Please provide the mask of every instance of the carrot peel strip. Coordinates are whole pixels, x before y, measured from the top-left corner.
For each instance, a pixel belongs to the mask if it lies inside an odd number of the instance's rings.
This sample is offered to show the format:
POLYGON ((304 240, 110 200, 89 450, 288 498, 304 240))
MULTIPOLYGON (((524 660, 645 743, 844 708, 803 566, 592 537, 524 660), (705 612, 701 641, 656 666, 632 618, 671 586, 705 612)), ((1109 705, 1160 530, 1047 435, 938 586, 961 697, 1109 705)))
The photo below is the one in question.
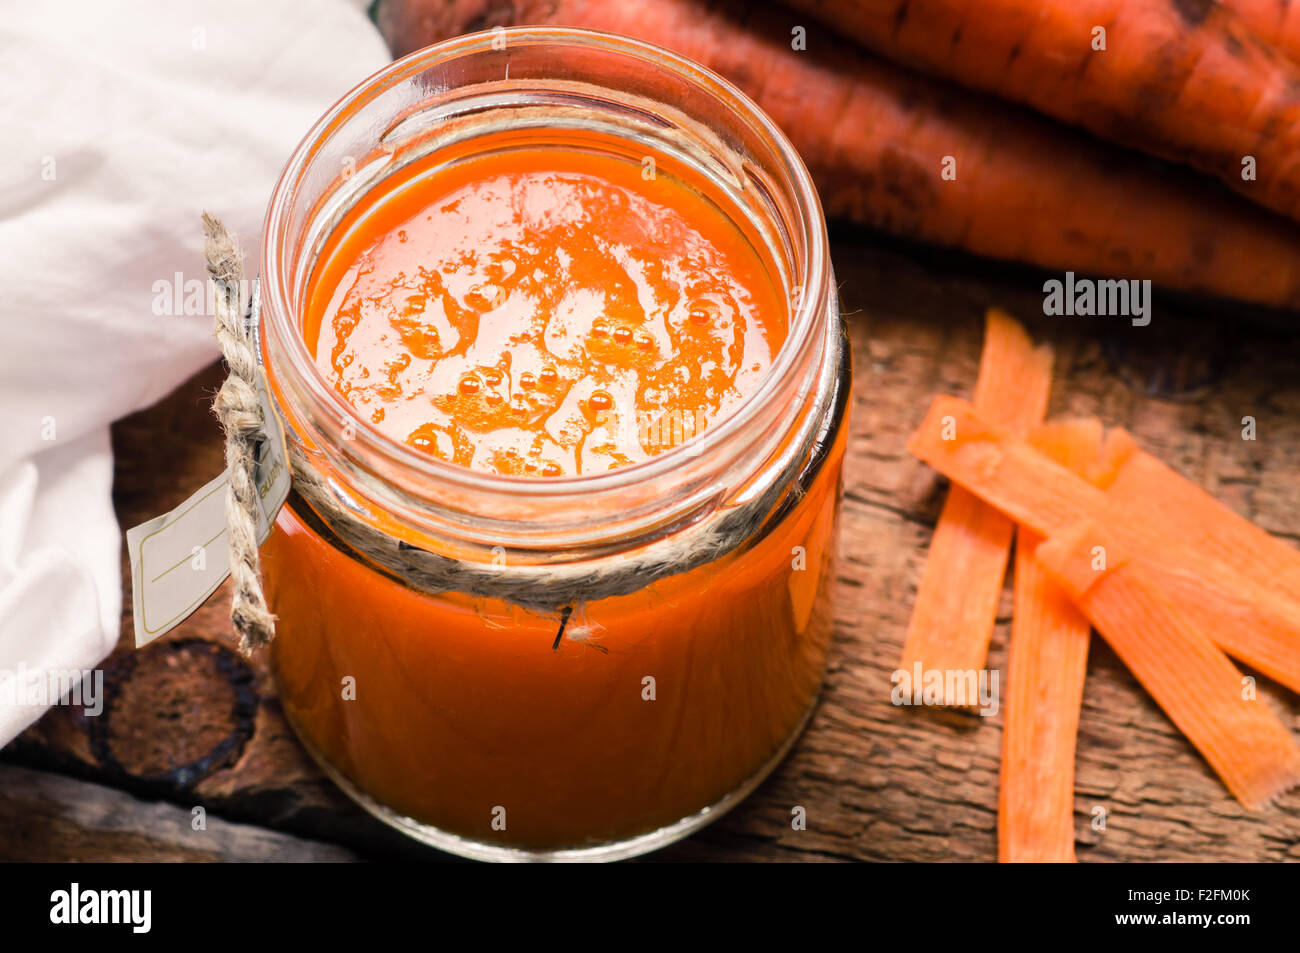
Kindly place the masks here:
MULTIPOLYGON (((1049 578, 1034 557, 1042 538, 1021 526, 1017 536, 1013 609, 1004 718, 998 812, 1000 862, 1074 862, 1073 798, 1074 762, 1091 627, 1089 621, 1075 608, 1064 591, 1049 578)), ((1101 456, 1102 430, 1100 421, 1093 419, 1048 424, 1035 429, 1033 444, 1077 473, 1093 473, 1101 456)))
MULTIPOLYGON (((1259 582, 1290 598, 1300 599, 1300 552, 1227 507, 1193 482, 1183 477, 1149 453, 1137 451, 1127 455, 1107 488, 1107 495, 1121 506, 1143 506, 1151 519, 1159 521, 1174 542, 1215 554, 1225 563, 1267 565, 1267 572, 1259 573, 1259 582)), ((1117 439, 1133 440, 1125 432, 1116 428, 1117 439)))
POLYGON ((973 399, 974 405, 991 418, 1016 433, 1024 433, 1041 421, 1046 411, 1049 396, 1054 355, 1049 345, 1035 346, 1026 331, 1013 317, 996 308, 987 311, 985 338, 973 399))
POLYGON ((1237 567, 1256 562, 1240 558, 1242 541, 1247 535, 1225 518, 1214 532, 1188 528, 1187 513, 1141 500, 1130 490, 1116 489, 1134 460, 1145 455, 1131 447, 1131 437, 1109 435, 1097 478, 1114 480, 1108 490, 1100 489, 977 412, 968 402, 947 395, 935 399, 926 418, 908 441, 909 451, 1022 525, 1046 537, 1086 520, 1097 522, 1130 551, 1143 553, 1149 580, 1158 581, 1167 594, 1189 594, 1179 609, 1226 651, 1295 691, 1300 691, 1300 600, 1289 597, 1276 583, 1237 567))
MULTIPOLYGON (((957 486, 949 492, 934 533, 905 639, 900 669, 911 672, 918 665, 925 671, 969 671, 984 668, 1005 574, 1015 526, 1004 515, 957 486)), ((1015 433, 1022 433, 1042 419, 1050 390, 1052 353, 1046 346, 1036 347, 1018 322, 995 308, 986 315, 986 334, 975 392, 975 405, 1015 433)), ((957 703, 944 695, 942 704, 957 703)))
POLYGON ((1178 728, 1191 741, 1237 799, 1249 810, 1259 810, 1300 782, 1300 748, 1267 703, 1244 689, 1244 679, 1228 658, 1156 583, 1139 559, 1131 559, 1119 541, 1096 522, 1084 521, 1051 537, 1037 548, 1036 559, 1088 618, 1178 728))
POLYGON ((1046 537, 1083 519, 1103 512, 1106 505, 1105 493, 980 414, 969 402, 942 394, 934 399, 925 419, 908 440, 908 451, 1013 519, 1046 537))

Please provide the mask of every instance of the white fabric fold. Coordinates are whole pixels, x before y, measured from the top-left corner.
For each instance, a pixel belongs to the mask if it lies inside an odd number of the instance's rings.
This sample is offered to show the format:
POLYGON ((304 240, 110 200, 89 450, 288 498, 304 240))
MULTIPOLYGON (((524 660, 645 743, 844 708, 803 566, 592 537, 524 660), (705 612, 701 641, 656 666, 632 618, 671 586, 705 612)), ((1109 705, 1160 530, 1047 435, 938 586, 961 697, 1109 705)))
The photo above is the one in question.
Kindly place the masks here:
MULTIPOLYGON (((113 420, 153 403, 217 355, 209 313, 186 313, 186 294, 204 281, 200 211, 220 215, 244 243, 249 272, 255 272, 260 224, 276 177, 296 144, 331 103, 390 58, 359 0, 138 0, 122 3, 13 4, 0 22, 0 261, 0 607, 0 746, 41 714, 43 706, 15 703, 3 686, 23 672, 90 669, 116 644, 121 612, 120 537, 111 502, 112 461, 107 428, 113 420)), ((144 464, 167 469, 169 448, 162 440, 144 464)))

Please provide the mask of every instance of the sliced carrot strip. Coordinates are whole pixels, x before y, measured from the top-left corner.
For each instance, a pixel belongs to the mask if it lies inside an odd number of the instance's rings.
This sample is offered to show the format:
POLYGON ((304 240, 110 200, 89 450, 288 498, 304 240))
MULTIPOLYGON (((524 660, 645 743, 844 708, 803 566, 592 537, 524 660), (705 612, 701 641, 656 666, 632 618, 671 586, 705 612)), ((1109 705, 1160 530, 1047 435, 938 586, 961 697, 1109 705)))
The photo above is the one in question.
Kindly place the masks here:
MULTIPOLYGON (((919 663, 922 671, 970 671, 984 668, 1002 588, 1014 529, 1012 521, 958 486, 949 492, 934 533, 905 639, 900 668, 911 673, 919 663)), ((1015 433, 1022 433, 1043 418, 1050 388, 1052 352, 1047 346, 1035 347, 1021 325, 1003 312, 991 308, 986 317, 986 333, 974 398, 981 411, 1015 433)), ((957 703, 944 695, 942 704, 957 703)))
POLYGON ((1099 418, 1095 417, 1054 418, 1033 427, 1027 436, 1027 442, 1039 452, 1090 482, 1097 482, 1099 471, 1103 468, 1115 468, 1114 462, 1103 456, 1106 447, 1105 430, 1099 418))
POLYGON ((1195 745, 1232 793, 1247 809, 1260 810, 1281 794, 1300 783, 1300 748, 1267 702, 1246 691, 1244 679, 1228 658, 1145 571, 1142 560, 1131 559, 1118 539, 1095 522, 1083 522, 1053 536, 1037 548, 1036 558, 1050 576, 1063 588, 1184 735, 1195 745))
POLYGON ((999 861, 1006 862, 1075 862, 1073 814, 1075 752, 1091 625, 1034 559, 1043 537, 1023 529, 1018 532, 1015 565, 1015 594, 1006 691, 998 816, 999 861))
MULTIPOLYGON (((1014 529, 1014 522, 961 487, 951 488, 932 537, 906 636, 899 668, 911 673, 919 663, 922 672, 979 670, 984 667, 1003 585, 1014 529)), ((944 695, 941 704, 955 703, 944 695)))
POLYGON ((1274 583, 1261 580, 1253 570, 1259 559, 1241 553, 1238 528, 1206 533, 1184 526, 1200 513, 1153 505, 1145 498, 1126 496, 1115 489, 1139 451, 1124 447, 1126 435, 1108 440, 1097 478, 1114 475, 1110 489, 1101 490, 978 413, 967 401, 940 395, 909 442, 911 452, 1017 522, 1046 537, 1081 521, 1094 520, 1133 552, 1141 552, 1171 596, 1175 591, 1193 595, 1180 608, 1224 650, 1296 691, 1300 691, 1300 602, 1281 594, 1274 583))
POLYGON ((1180 604, 1184 612, 1225 651, 1242 662, 1296 691, 1300 690, 1300 607, 1292 600, 1269 593, 1243 591, 1240 573, 1224 576, 1218 568, 1196 571, 1149 560, 1151 577, 1168 597, 1180 604))
POLYGON ((1024 433, 1043 419, 1049 397, 1053 359, 1052 349, 1046 344, 1035 346, 1022 325, 1004 311, 994 308, 986 313, 985 339, 973 399, 974 405, 991 418, 1016 433, 1024 433))
POLYGON ((908 451, 1015 520, 1046 537, 1086 518, 1104 512, 1107 505, 1105 493, 978 412, 969 402, 942 394, 934 399, 924 420, 908 440, 908 451))
MULTIPOLYGON (((1251 565, 1258 568, 1259 582, 1290 598, 1300 600, 1300 552, 1238 514, 1150 454, 1139 450, 1127 456, 1107 489, 1108 495, 1121 505, 1142 507, 1152 520, 1167 528, 1168 538, 1199 552, 1213 553, 1222 561, 1235 565, 1251 565)), ((1118 427, 1116 433, 1132 443, 1132 438, 1118 427)))
MULTIPOLYGON (((1075 753, 1091 626, 1059 586, 1052 582, 1034 557, 1042 538, 1021 526, 1017 532, 1013 610, 1004 719, 998 813, 999 860, 1003 862, 1075 862, 1073 813, 1075 753)), ((1096 418, 1046 424, 1036 429, 1030 441, 1042 452, 1080 474, 1093 474, 1101 459, 1102 425, 1096 418)))

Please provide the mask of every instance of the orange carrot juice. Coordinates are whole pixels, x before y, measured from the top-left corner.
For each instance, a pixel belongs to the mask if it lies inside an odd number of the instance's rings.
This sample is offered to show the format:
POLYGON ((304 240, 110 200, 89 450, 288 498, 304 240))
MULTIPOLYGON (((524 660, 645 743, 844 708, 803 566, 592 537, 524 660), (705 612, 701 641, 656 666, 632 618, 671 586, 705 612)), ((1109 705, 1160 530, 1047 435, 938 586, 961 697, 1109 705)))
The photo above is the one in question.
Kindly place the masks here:
POLYGON ((786 304, 756 248, 703 196, 669 175, 644 176, 643 167, 606 154, 537 147, 477 158, 407 185, 369 211, 331 252, 315 284, 307 331, 318 369, 363 417, 390 437, 451 463, 495 472, 544 476, 587 473, 639 462, 663 448, 673 423, 700 430, 745 399, 767 371, 786 335, 786 304))

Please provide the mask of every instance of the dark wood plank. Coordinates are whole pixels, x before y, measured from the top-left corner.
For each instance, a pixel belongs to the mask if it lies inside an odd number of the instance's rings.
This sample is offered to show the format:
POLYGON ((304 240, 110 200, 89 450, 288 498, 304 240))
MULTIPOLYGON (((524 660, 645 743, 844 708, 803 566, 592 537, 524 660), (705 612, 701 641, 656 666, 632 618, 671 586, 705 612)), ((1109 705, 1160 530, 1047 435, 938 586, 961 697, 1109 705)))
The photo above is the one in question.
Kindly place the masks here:
POLYGON ((0 765, 0 861, 77 862, 106 861, 265 862, 351 862, 359 859, 347 849, 302 839, 255 825, 237 824, 198 811, 197 805, 188 809, 164 802, 146 802, 122 791, 58 775, 9 765, 0 765))
MULTIPOLYGON (((1300 360, 1290 336, 1198 303, 1157 296, 1151 327, 1131 328, 1114 319, 1044 319, 1038 278, 1014 269, 989 270, 853 237, 836 248, 844 302, 852 312, 855 386, 836 635, 823 700, 805 737, 768 784, 714 827, 655 856, 656 860, 992 860, 996 855, 995 816, 1001 717, 893 707, 888 690, 944 484, 904 452, 904 441, 936 391, 969 394, 977 365, 984 307, 997 303, 1022 317, 1059 349, 1052 412, 1093 413, 1130 428, 1146 446, 1231 506, 1273 532, 1300 541, 1300 360), (1240 439, 1244 415, 1258 419, 1258 441, 1240 439), (808 830, 791 830, 792 807, 807 808, 808 830)), ((262 656, 246 663, 232 651, 224 589, 179 629, 137 654, 130 647, 130 612, 124 614, 122 643, 106 665, 113 696, 107 716, 91 720, 70 709, 55 709, 5 752, 8 759, 66 772, 186 807, 202 803, 215 815, 347 845, 367 856, 437 857, 370 821, 329 785, 298 747, 284 722, 262 656)), ((1094 639, 1080 735, 1075 807, 1081 860, 1300 860, 1300 793, 1255 816, 1244 812, 1102 643, 1094 639), (1105 811, 1105 830, 1092 829, 1095 810, 1105 811)), ((174 506, 222 467, 217 427, 205 407, 221 376, 211 367, 159 405, 115 426, 117 509, 125 526, 174 506), (170 470, 153 469, 165 452, 170 470)), ((1297 699, 1263 681, 1262 695, 1295 728, 1297 699)), ((996 632, 989 664, 1006 665, 1006 618, 996 632)), ((0 824, 14 825, 22 802, 0 802, 0 824)))

